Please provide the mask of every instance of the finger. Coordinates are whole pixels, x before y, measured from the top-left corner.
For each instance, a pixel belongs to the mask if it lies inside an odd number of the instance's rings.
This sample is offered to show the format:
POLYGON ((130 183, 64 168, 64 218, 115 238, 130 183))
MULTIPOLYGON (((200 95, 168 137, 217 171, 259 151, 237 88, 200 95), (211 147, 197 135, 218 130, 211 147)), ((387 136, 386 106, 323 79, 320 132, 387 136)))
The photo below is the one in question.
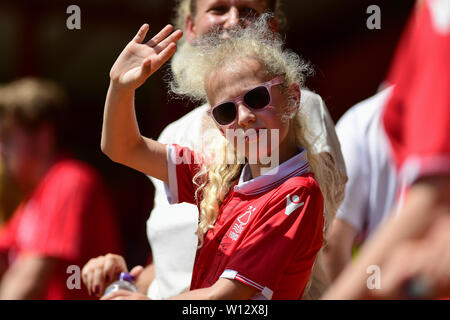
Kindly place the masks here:
POLYGON ((153 68, 152 66, 153 71, 158 69, 166 62, 172 57, 176 50, 176 44, 172 42, 163 50, 158 54, 156 58, 152 60, 153 68))
POLYGON ((133 41, 137 43, 142 43, 144 40, 147 33, 149 29, 149 25, 147 24, 143 24, 145 25, 142 25, 135 36, 132 41, 133 41))
POLYGON ((119 296, 115 298, 111 299, 114 300, 138 300, 138 299, 131 295, 127 295, 129 296, 119 296))
POLYGON ((132 276, 136 279, 138 278, 143 271, 145 269, 142 266, 138 265, 131 269, 130 274, 132 276))
POLYGON ((152 59, 150 56, 143 61, 138 77, 140 78, 144 78, 145 79, 150 76, 152 69, 152 59))
POLYGON ((127 290, 123 290, 122 289, 115 291, 108 294, 100 298, 102 299, 99 300, 112 300, 118 297, 122 297, 127 296, 131 294, 131 292, 127 290))
POLYGON ((94 295, 99 296, 100 296, 103 291, 104 283, 104 279, 103 272, 102 268, 99 267, 94 270, 92 284, 92 288, 94 295))
POLYGON ((86 280, 83 280, 84 283, 87 289, 89 295, 92 295, 90 283, 90 278, 88 274, 86 274, 85 279, 86 280))
POLYGON ((176 30, 176 31, 162 41, 156 46, 155 45, 154 50, 158 53, 162 51, 164 49, 171 43, 176 42, 182 38, 183 32, 180 30, 176 30))
POLYGON ((383 282, 381 290, 377 290, 376 294, 382 299, 394 299, 405 298, 404 293, 405 286, 411 278, 412 279, 417 273, 417 256, 415 253, 418 247, 414 241, 397 246, 399 247, 393 251, 386 263, 382 266, 383 278, 382 282, 383 282))
POLYGON ((116 280, 117 276, 120 272, 127 272, 128 270, 125 261, 122 256, 114 255, 108 255, 103 266, 103 273, 105 277, 105 281, 109 283, 115 280, 116 280))
POLYGON ((90 260, 90 261, 83 270, 85 277, 85 284, 88 290, 89 295, 93 295, 93 289, 94 273, 96 268, 98 268, 100 258, 95 258, 90 260))
POLYGON ((152 47, 156 46, 157 45, 168 36, 172 32, 174 28, 171 24, 167 25, 157 34, 150 40, 146 43, 148 45, 152 47))
POLYGON ((147 296, 139 293, 134 292, 130 292, 128 291, 125 295, 125 293, 115 297, 110 300, 150 300, 147 296))
POLYGON ((91 295, 89 282, 90 266, 92 265, 93 261, 93 259, 90 259, 85 265, 82 270, 81 276, 83 282, 87 288, 89 295, 91 295))
POLYGON ((89 295, 93 295, 92 288, 92 275, 93 274, 89 273, 87 274, 86 275, 86 279, 85 284, 87 288, 88 292, 89 295))

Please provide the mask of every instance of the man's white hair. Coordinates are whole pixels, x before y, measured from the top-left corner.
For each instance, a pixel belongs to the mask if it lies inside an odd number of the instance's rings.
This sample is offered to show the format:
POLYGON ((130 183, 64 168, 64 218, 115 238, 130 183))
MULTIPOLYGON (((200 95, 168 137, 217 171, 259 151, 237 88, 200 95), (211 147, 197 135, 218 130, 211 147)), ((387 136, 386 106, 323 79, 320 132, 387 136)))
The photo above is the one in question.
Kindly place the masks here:
POLYGON ((263 14, 256 21, 246 28, 237 27, 228 31, 229 39, 223 39, 219 28, 213 30, 202 38, 195 46, 185 45, 183 55, 175 57, 172 63, 172 77, 170 86, 173 93, 190 98, 195 101, 207 102, 207 97, 205 89, 205 82, 210 74, 215 70, 230 65, 243 58, 253 58, 257 60, 263 65, 266 72, 274 76, 281 75, 285 77, 285 86, 295 83, 302 87, 306 76, 312 73, 312 68, 295 53, 284 48, 284 44, 279 34, 272 31, 269 26, 269 21, 274 18, 272 14, 263 14))

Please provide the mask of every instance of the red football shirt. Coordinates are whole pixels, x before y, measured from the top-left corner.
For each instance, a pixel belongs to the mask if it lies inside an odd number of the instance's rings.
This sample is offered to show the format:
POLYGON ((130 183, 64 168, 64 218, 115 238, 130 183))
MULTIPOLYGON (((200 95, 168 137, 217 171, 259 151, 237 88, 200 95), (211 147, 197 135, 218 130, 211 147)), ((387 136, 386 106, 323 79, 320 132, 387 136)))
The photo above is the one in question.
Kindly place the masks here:
POLYGON ((388 82, 396 85, 384 113, 384 125, 394 151, 396 164, 402 177, 409 184, 420 176, 438 174, 450 174, 450 8, 448 0, 425 0, 421 8, 413 14, 397 51, 389 77, 388 82))
POLYGON ((69 265, 76 265, 81 269, 86 262, 91 258, 111 252, 120 253, 121 244, 114 211, 97 174, 90 167, 77 161, 68 159, 59 159, 49 170, 39 184, 28 198, 22 202, 10 220, 0 231, 0 252, 7 254, 10 265, 20 256, 34 255, 59 258, 60 262, 51 277, 44 294, 40 299, 90 299, 84 287, 69 289, 66 282, 73 272, 68 270, 69 265))
MULTIPOLYGON (((207 232, 203 245, 197 252, 192 278, 191 289, 210 287, 221 277, 237 280, 255 288, 259 293, 252 298, 259 299, 300 299, 310 276, 315 258, 323 243, 323 229, 324 223, 322 195, 313 174, 310 173, 305 150, 266 174, 254 179, 248 179, 250 172, 248 166, 244 167, 240 180, 230 191, 221 207, 214 228, 207 232)), ((193 161, 196 156, 192 150, 171 144, 168 148, 169 168, 169 201, 196 203, 194 196, 195 187, 191 180, 200 166, 193 161), (174 159, 191 159, 190 163, 183 161, 174 162, 174 159)))

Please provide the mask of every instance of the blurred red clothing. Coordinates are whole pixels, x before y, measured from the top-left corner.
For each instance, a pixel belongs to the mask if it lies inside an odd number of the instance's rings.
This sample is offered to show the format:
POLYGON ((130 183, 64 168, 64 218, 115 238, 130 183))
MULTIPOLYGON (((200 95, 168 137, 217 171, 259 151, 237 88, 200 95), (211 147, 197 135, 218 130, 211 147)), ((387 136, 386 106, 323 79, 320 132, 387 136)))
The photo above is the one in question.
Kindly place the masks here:
POLYGON ((397 50, 394 62, 388 78, 388 82, 396 85, 385 109, 383 122, 393 150, 396 165, 403 184, 407 187, 414 183, 419 178, 429 176, 450 176, 450 0, 424 0, 419 9, 412 15, 405 33, 397 50))
POLYGON ((68 273, 68 266, 75 265, 81 268, 91 258, 108 253, 121 253, 121 241, 117 223, 117 219, 112 204, 105 191, 98 174, 86 164, 67 158, 61 158, 54 163, 34 190, 19 206, 7 224, 0 231, 0 252, 6 254, 9 266, 20 256, 33 255, 58 258, 60 262, 52 274, 44 294, 40 299, 90 299, 85 288, 77 289, 69 289, 66 283, 69 277, 73 275, 73 271, 68 273))
POLYGON ((395 162, 402 179, 409 185, 420 177, 432 175, 450 174, 450 18, 450 4, 448 0, 426 0, 412 17, 396 53, 395 59, 388 78, 388 82, 395 85, 393 92, 384 112, 384 125, 392 146, 395 157, 395 162))

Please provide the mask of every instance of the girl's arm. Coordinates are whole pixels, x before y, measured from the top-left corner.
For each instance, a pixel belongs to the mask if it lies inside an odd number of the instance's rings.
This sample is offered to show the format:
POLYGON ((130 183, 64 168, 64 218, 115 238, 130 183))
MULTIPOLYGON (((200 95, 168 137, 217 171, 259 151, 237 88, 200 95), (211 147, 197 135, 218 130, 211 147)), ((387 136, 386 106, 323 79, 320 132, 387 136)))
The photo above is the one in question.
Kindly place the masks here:
POLYGON ((219 278, 213 286, 207 288, 199 289, 194 290, 182 293, 174 297, 170 298, 170 300, 248 300, 255 294, 256 290, 254 288, 244 284, 236 280, 229 279, 223 278, 219 278))
MULTIPOLYGON (((220 279, 211 287, 189 291, 178 295, 169 299, 170 300, 249 300, 255 293, 257 290, 236 280, 221 278, 220 279)), ((140 293, 132 292, 124 290, 118 290, 107 295, 101 298, 101 300, 139 300, 148 299, 148 297, 140 293)))
POLYGON ((151 176, 167 182, 167 165, 165 145, 150 139, 141 136, 138 126, 134 109, 134 91, 145 82, 147 78, 161 67, 174 53, 176 49, 176 42, 182 37, 182 32, 178 30, 172 33, 173 27, 169 25, 164 28, 148 42, 143 43, 147 32, 149 28, 148 24, 144 24, 133 39, 124 49, 114 64, 110 72, 110 84, 106 98, 102 131, 101 148, 104 153, 114 161, 126 165, 151 176))

